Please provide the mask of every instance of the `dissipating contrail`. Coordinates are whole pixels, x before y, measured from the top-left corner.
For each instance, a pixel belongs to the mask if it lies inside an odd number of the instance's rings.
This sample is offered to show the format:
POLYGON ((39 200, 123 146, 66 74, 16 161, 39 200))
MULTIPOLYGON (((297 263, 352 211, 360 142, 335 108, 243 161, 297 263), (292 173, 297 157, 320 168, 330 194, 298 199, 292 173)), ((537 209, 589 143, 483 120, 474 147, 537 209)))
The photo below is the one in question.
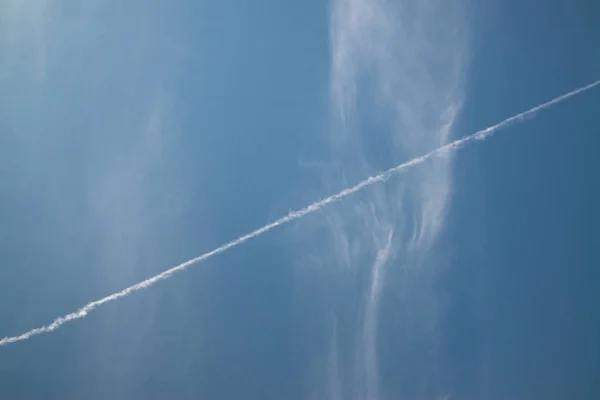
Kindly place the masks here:
POLYGON ((435 156, 439 156, 459 149, 469 143, 480 140, 484 140, 501 130, 515 123, 519 123, 530 117, 534 117, 537 113, 581 93, 600 85, 600 79, 593 83, 579 88, 502 121, 494 125, 457 140, 451 142, 424 155, 410 160, 366 179, 349 188, 311 204, 306 207, 296 211, 292 211, 285 216, 254 231, 239 237, 213 250, 175 266, 159 274, 98 300, 90 302, 75 312, 56 318, 52 323, 28 331, 17 336, 7 337, 0 340, 0 346, 6 345, 25 340, 37 335, 51 332, 67 323, 84 317, 90 312, 106 303, 119 299, 139 290, 147 288, 162 280, 170 278, 174 274, 239 245, 253 238, 261 235, 279 226, 303 217, 378 182, 384 182, 394 175, 422 163, 435 156))

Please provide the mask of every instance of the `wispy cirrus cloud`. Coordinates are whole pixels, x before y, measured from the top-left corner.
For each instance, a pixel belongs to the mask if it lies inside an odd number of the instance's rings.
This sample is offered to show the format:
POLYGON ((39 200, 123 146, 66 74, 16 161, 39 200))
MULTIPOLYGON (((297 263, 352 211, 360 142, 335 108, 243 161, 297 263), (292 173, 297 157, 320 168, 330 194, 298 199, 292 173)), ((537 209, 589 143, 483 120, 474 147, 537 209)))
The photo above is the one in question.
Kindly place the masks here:
MULTIPOLYGON (((332 186, 334 176, 341 176, 350 181, 448 143, 453 125, 460 109, 464 94, 463 77, 468 56, 467 33, 464 29, 463 5, 435 0, 422 1, 412 0, 332 0, 330 22, 330 86, 332 121, 329 137, 332 151, 332 170, 324 178, 332 186)), ((361 292, 352 293, 363 298, 355 333, 355 367, 346 377, 348 395, 355 398, 379 398, 378 352, 379 304, 385 293, 387 269, 395 264, 411 271, 403 279, 426 279, 408 276, 431 276, 432 271, 417 272, 443 227, 452 187, 451 158, 446 156, 438 158, 405 176, 400 181, 371 189, 356 202, 331 210, 329 220, 339 222, 329 225, 333 245, 320 249, 325 254, 334 249, 338 265, 350 265, 351 273, 370 277, 361 292)), ((431 328, 435 318, 433 293, 405 294, 405 310, 399 310, 400 314, 413 314, 412 308, 427 309, 428 321, 406 321, 406 336, 411 337, 431 328)), ((411 287, 410 283, 404 282, 399 287, 411 287)))
MULTIPOLYGON (((460 5, 448 5, 441 1, 334 0, 331 18, 331 93, 334 116, 338 123, 330 134, 335 157, 344 159, 343 168, 350 174, 355 171, 380 167, 382 153, 388 161, 399 161, 428 151, 448 142, 452 127, 463 100, 463 77, 467 55, 465 31, 463 31, 460 5), (364 151, 364 143, 371 139, 379 140, 381 153, 369 154, 364 151)), ((451 182, 449 159, 441 159, 421 169, 408 189, 416 202, 414 213, 418 224, 413 229, 411 243, 415 248, 425 245, 439 233, 451 182)))

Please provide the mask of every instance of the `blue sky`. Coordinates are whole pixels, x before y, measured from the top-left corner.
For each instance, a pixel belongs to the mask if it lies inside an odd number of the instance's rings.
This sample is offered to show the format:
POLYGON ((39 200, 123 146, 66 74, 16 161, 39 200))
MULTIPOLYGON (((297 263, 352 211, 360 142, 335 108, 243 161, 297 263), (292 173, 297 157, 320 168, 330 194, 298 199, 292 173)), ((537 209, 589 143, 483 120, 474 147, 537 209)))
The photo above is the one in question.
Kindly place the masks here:
MULTIPOLYGON (((563 2, 518 1, 448 4, 442 1, 312 0, 302 2, 176 1, 87 2, 83 5, 7 0, 0 11, 0 337, 20 334, 213 248, 372 175, 600 78, 598 6, 594 1, 563 2)), ((481 143, 427 163, 242 245, 155 286, 106 305, 57 331, 0 348, 0 398, 413 399, 591 399, 600 396, 600 323, 597 314, 599 196, 598 169, 600 90, 594 89, 558 105, 481 143)))

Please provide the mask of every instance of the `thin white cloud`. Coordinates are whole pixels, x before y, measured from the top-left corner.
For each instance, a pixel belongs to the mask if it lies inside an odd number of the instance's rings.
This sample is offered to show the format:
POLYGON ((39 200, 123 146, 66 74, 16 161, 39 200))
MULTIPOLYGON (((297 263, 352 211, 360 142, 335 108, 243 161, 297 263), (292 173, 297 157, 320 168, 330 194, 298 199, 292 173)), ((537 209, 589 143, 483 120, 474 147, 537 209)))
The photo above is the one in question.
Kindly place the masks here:
MULTIPOLYGON (((101 159, 87 175, 86 184, 86 211, 85 232, 93 238, 97 256, 92 261, 96 287, 110 291, 126 282, 135 282, 139 277, 153 274, 173 245, 172 235, 164 235, 165 227, 176 233, 181 227, 181 200, 184 195, 176 178, 178 164, 173 161, 173 143, 177 141, 177 130, 169 116, 169 109, 165 95, 159 92, 154 99, 149 99, 148 110, 140 116, 124 107, 122 118, 113 118, 104 128, 119 136, 128 138, 127 144, 101 152, 101 159), (124 127, 131 126, 131 131, 124 127)), ((131 303, 125 315, 119 311, 102 313, 100 327, 88 337, 76 339, 101 352, 118 352, 121 362, 112 368, 113 373, 125 374, 139 368, 140 358, 147 343, 148 334, 155 323, 155 304, 158 298, 151 296, 142 303, 131 303), (128 320, 127 313, 136 314, 135 320, 127 330, 129 335, 122 336, 122 324, 128 320)))
POLYGON ((378 310, 379 302, 377 297, 381 294, 381 289, 383 282, 385 267, 389 260, 392 250, 393 229, 390 225, 388 232, 387 241, 384 247, 379 251, 371 268, 371 281, 362 316, 363 322, 361 336, 358 345, 358 352, 357 359, 363 361, 356 366, 359 370, 357 382, 361 385, 357 390, 360 397, 368 399, 375 399, 379 398, 379 381, 377 353, 377 348, 378 310))
MULTIPOLYGON (((331 15, 331 70, 330 75, 333 127, 330 132, 334 163, 340 165, 346 176, 363 176, 383 166, 430 150, 448 142, 452 127, 461 105, 463 94, 462 74, 466 64, 467 36, 463 30, 462 5, 454 3, 450 5, 441 0, 333 0, 331 15), (369 150, 370 145, 378 150, 369 150)), ((351 208, 338 207, 334 211, 346 224, 329 227, 335 243, 350 236, 362 244, 362 253, 352 261, 356 269, 372 268, 371 275, 379 275, 396 256, 398 250, 402 251, 403 263, 416 267, 427 253, 442 228, 451 189, 451 161, 449 157, 439 157, 400 182, 371 189, 368 196, 361 197, 351 208), (377 254, 386 249, 390 253, 383 264, 377 261, 377 254), (385 241, 392 226, 396 230, 392 244, 385 241)), ((357 329, 358 351, 356 363, 368 363, 354 367, 359 375, 352 378, 355 386, 364 381, 368 388, 355 388, 355 395, 361 398, 377 399, 376 376, 377 363, 376 326, 377 317, 365 315, 357 329)), ((383 282, 365 290, 363 309, 377 313, 383 282)), ((417 300, 418 307, 427 307, 417 300)), ((406 329, 420 330, 415 326, 406 329)))
MULTIPOLYGON (((466 36, 461 30, 461 10, 442 1, 399 0, 395 2, 380 0, 334 0, 331 18, 331 91, 334 112, 339 116, 340 129, 332 129, 331 137, 334 149, 334 158, 342 158, 343 168, 350 174, 361 174, 372 167, 373 162, 363 150, 361 144, 375 135, 374 129, 365 130, 360 121, 366 119, 378 119, 378 138, 391 147, 391 157, 395 159, 407 158, 447 143, 455 119, 462 103, 462 78, 466 57, 466 36)), ((416 203, 415 215, 418 222, 414 229, 414 247, 424 245, 438 233, 449 191, 450 179, 448 159, 439 159, 421 171, 409 190, 416 203)))
POLYGON ((539 112, 556 104, 600 85, 600 80, 593 83, 567 93, 538 106, 509 118, 501 122, 462 138, 449 143, 421 156, 412 159, 371 177, 363 180, 355 185, 307 206, 297 211, 292 211, 285 216, 273 222, 229 242, 217 248, 162 272, 152 277, 98 300, 90 302, 77 311, 57 318, 50 324, 36 328, 17 336, 7 337, 0 340, 0 346, 27 340, 34 336, 52 332, 67 323, 83 318, 99 307, 113 301, 120 299, 140 290, 148 288, 159 282, 170 278, 176 273, 181 272, 212 257, 225 252, 282 225, 295 221, 322 209, 327 206, 340 201, 349 196, 372 186, 377 183, 382 183, 387 181, 393 176, 406 171, 427 161, 446 156, 450 152, 455 151, 470 143, 487 139, 497 132, 507 127, 533 117, 539 112))

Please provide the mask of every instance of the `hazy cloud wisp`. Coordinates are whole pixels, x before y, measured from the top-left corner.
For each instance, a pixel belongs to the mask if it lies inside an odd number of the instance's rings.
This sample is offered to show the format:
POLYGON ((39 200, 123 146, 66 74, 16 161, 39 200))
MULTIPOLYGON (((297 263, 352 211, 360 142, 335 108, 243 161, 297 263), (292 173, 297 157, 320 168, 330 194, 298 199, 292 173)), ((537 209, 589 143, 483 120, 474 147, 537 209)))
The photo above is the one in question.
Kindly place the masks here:
MULTIPOLYGON (((330 83, 333 126, 329 134, 332 144, 333 162, 344 176, 357 179, 403 159, 407 159, 447 143, 463 97, 463 72, 467 58, 463 8, 459 3, 448 4, 442 0, 333 0, 330 22, 331 60, 330 83)), ((380 277, 393 262, 405 264, 415 271, 441 230, 451 190, 451 157, 437 157, 433 161, 401 181, 370 189, 369 195, 356 200, 351 207, 336 207, 330 220, 345 222, 328 225, 333 246, 323 246, 320 256, 333 252, 338 264, 352 264, 351 275, 367 269, 372 280, 379 279, 378 284, 352 294, 362 297, 361 314, 355 335, 356 347, 355 373, 348 385, 358 397, 377 398, 377 316, 367 314, 378 313, 384 283, 380 277), (354 257, 348 262, 349 254, 340 251, 340 243, 349 239, 354 243, 354 257), (383 250, 388 255, 383 262, 378 258, 383 250), (390 243, 388 235, 393 227, 394 233, 390 243)), ((431 308, 423 299, 412 298, 410 307, 431 308)), ((421 327, 404 321, 410 334, 419 335, 421 327)), ((424 293, 418 293, 429 302, 432 296, 424 293)))

